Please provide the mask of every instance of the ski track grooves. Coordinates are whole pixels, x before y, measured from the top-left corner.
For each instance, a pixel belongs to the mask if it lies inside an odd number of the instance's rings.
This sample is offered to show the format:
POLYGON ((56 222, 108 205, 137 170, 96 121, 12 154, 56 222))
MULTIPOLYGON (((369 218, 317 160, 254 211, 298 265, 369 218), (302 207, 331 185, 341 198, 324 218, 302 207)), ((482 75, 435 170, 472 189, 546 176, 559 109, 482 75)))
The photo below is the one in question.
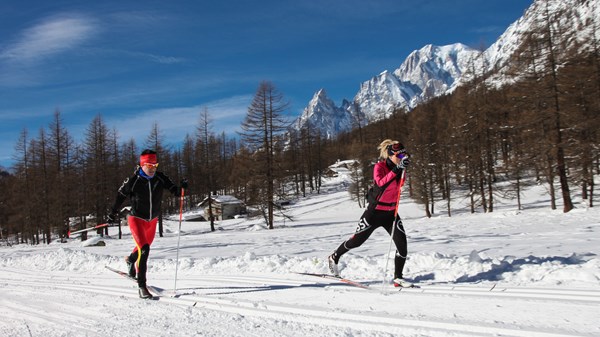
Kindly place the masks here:
MULTIPOLYGON (((556 336, 569 336, 564 333, 557 333, 500 327, 491 325, 416 319, 389 317, 361 312, 338 311, 328 308, 285 303, 264 302, 258 303, 248 300, 225 297, 234 295, 240 291, 198 294, 194 291, 205 291, 209 289, 227 289, 223 284, 249 285, 248 289, 266 287, 286 287, 290 288, 311 285, 318 285, 330 289, 364 293, 364 289, 354 288, 335 281, 317 280, 309 276, 287 276, 287 278, 207 275, 202 277, 195 277, 186 280, 200 285, 191 293, 179 294, 174 297, 167 295, 160 296, 158 302, 150 301, 153 305, 165 305, 169 304, 186 307, 192 307, 235 314, 319 324, 344 328, 347 320, 365 329, 389 333, 394 330, 411 328, 420 331, 444 331, 480 335, 529 336, 551 337, 556 336)), ((419 289, 404 289, 400 292, 392 291, 381 293, 381 296, 491 296, 526 298, 549 301, 560 301, 565 300, 591 302, 600 302, 600 291, 566 290, 557 290, 538 288, 511 288, 472 286, 447 286, 429 285, 419 289)), ((25 285, 37 290, 44 288, 78 292, 84 291, 100 295, 117 296, 140 300, 133 285, 125 286, 131 282, 123 279, 124 286, 109 286, 88 283, 83 279, 28 274, 28 281, 17 281, 0 277, 0 284, 5 292, 13 287, 21 289, 25 285)), ((18 311, 52 322, 57 320, 52 313, 46 313, 27 308, 12 308, 18 311)), ((17 303, 11 303, 12 307, 18 307, 17 303)), ((87 331, 90 327, 80 326, 87 331)), ((380 287, 372 286, 375 290, 380 287)))
MULTIPOLYGON (((421 293, 425 295, 460 295, 505 297, 528 298, 544 300, 551 300, 560 301, 564 300, 588 302, 600 302, 600 291, 592 290, 566 289, 561 290, 538 288, 520 288, 495 286, 491 287, 471 285, 424 285, 420 288, 410 288, 387 290, 381 290, 381 284, 372 284, 369 289, 377 291, 385 295, 394 295, 400 292, 415 294, 421 293)), ((300 275, 295 277, 298 280, 292 280, 280 278, 260 278, 248 276, 247 277, 211 276, 196 278, 194 279, 199 282, 231 282, 244 283, 261 286, 267 286, 273 284, 291 286, 299 286, 309 284, 320 284, 324 286, 344 286, 347 291, 355 291, 360 292, 366 289, 355 288, 340 281, 326 279, 322 279, 318 277, 300 275)), ((364 282, 358 281, 364 284, 368 284, 370 282, 364 282)))

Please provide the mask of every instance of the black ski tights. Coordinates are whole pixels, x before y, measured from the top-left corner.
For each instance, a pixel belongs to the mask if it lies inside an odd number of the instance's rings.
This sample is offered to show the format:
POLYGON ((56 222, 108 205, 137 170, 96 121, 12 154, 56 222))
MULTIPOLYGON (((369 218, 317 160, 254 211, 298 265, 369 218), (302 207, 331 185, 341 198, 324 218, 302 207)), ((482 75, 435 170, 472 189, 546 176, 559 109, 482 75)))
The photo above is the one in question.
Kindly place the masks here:
POLYGON ((356 230, 352 237, 341 244, 334 253, 334 256, 338 261, 341 256, 350 250, 361 246, 371 235, 376 228, 383 227, 391 236, 394 224, 395 228, 392 239, 396 247, 395 262, 395 267, 394 278, 402 278, 402 272, 406 261, 407 251, 407 238, 399 215, 394 220, 394 211, 367 210, 363 214, 360 219, 356 230))
POLYGON ((146 279, 147 263, 149 255, 150 250, 150 246, 146 244, 146 245, 142 246, 141 251, 134 251, 129 257, 129 261, 133 263, 138 260, 139 256, 139 262, 137 270, 137 278, 139 287, 146 286, 146 279))

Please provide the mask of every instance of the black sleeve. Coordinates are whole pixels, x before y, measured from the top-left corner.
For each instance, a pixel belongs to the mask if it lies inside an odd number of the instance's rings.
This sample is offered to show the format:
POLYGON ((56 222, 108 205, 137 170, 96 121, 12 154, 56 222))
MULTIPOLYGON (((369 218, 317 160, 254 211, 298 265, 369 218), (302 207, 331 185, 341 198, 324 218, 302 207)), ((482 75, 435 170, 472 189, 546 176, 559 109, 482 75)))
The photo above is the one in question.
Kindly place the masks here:
POLYGON ((131 190, 131 185, 134 179, 135 179, 135 176, 126 178, 118 190, 117 196, 112 208, 112 212, 114 213, 118 213, 118 210, 129 194, 131 190))
POLYGON ((178 196, 180 193, 180 188, 165 174, 161 172, 157 172, 158 176, 158 178, 162 181, 164 188, 165 188, 170 191, 173 195, 178 196))

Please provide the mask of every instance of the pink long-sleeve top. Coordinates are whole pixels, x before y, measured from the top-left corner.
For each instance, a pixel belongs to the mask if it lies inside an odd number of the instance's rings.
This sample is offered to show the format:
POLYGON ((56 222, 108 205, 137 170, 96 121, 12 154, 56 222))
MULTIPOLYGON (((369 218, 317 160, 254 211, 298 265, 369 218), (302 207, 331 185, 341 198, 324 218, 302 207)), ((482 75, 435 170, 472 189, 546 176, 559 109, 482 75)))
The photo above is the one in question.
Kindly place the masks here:
POLYGON ((382 160, 375 164, 373 177, 376 184, 381 187, 387 183, 391 180, 395 180, 389 184, 386 189, 383 193, 379 200, 379 202, 375 209, 377 210, 388 211, 395 210, 398 197, 398 191, 400 187, 400 179, 396 179, 399 175, 390 169, 386 163, 386 160, 382 160))

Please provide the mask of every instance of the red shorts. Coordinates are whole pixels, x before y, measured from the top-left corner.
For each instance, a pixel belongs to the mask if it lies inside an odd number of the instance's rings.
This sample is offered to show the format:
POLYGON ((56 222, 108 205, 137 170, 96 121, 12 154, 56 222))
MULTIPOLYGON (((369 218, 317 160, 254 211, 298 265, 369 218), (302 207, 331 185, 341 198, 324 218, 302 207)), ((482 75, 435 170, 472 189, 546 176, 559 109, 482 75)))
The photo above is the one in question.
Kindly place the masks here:
POLYGON ((144 219, 133 216, 128 216, 128 224, 133 238, 136 246, 133 250, 133 252, 140 251, 143 246, 147 244, 149 246, 151 245, 155 237, 158 218, 155 218, 149 221, 144 219))

